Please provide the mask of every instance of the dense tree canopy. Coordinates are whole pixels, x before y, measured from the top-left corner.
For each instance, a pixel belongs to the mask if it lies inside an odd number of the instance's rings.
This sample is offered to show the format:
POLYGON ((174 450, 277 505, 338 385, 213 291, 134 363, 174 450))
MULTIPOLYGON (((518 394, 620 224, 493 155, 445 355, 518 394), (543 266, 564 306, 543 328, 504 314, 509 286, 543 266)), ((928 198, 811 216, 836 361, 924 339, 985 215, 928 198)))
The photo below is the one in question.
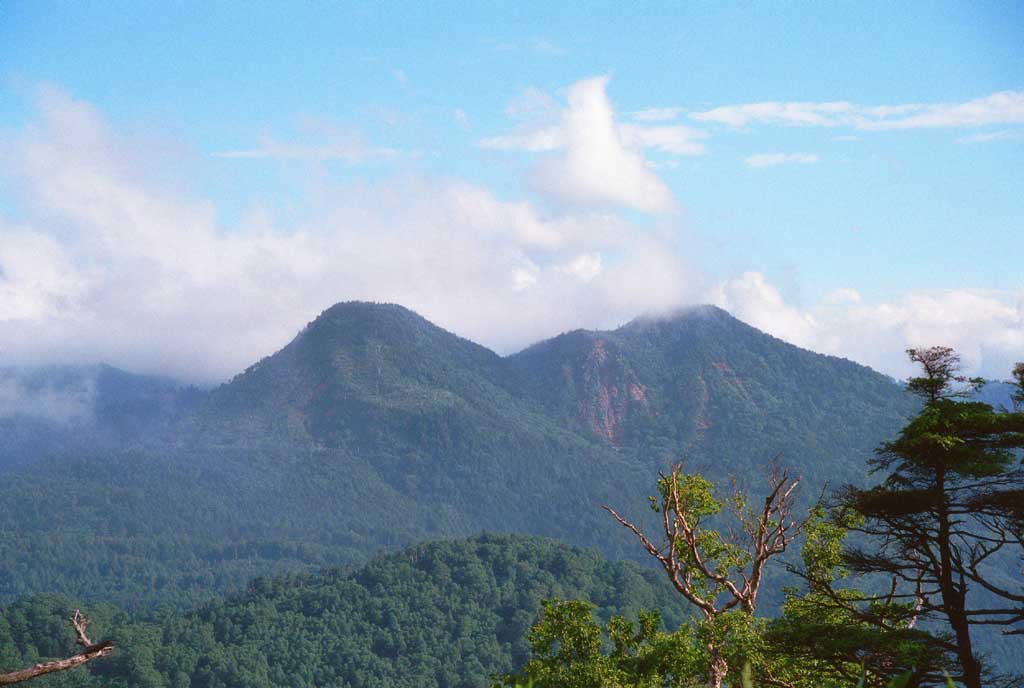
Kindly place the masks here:
MULTIPOLYGON (((184 614, 164 610, 137 622, 108 605, 89 609, 99 631, 114 640, 119 651, 112 657, 66 674, 37 680, 39 686, 103 686, 111 688, 314 687, 468 688, 489 686, 491 674, 508 673, 526 661, 530 651, 526 635, 545 598, 579 597, 590 601, 602 620, 621 613, 633 617, 640 608, 660 608, 668 624, 678 625, 685 615, 666 581, 654 572, 632 563, 607 561, 592 551, 575 549, 546 539, 488 535, 469 540, 429 544, 375 559, 362 568, 254 581, 247 592, 184 614)), ((69 639, 66 617, 73 605, 66 599, 49 596, 26 598, 0 611, 0 671, 65 653, 69 639)))

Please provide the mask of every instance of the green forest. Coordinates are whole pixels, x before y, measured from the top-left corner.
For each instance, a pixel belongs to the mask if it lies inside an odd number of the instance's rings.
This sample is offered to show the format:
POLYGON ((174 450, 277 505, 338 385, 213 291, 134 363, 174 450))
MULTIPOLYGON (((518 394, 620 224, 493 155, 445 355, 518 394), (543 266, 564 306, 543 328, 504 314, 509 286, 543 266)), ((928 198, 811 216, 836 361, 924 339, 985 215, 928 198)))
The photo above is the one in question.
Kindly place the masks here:
POLYGON ((117 377, 114 431, 100 419, 85 439, 110 444, 69 460, 62 445, 34 460, 26 444, 5 464, 0 672, 36 666, 71 655, 86 636, 69 618, 88 617, 90 637, 113 644, 81 667, 32 679, 41 686, 244 687, 252 686, 624 688, 710 686, 873 687, 1022 685, 1016 666, 1024 620, 1020 570, 1024 529, 1024 365, 1017 366, 1003 396, 980 396, 983 381, 962 377, 956 352, 941 347, 909 351, 920 372, 902 388, 867 369, 786 346, 712 308, 667 321, 639 321, 612 333, 572 332, 505 359, 435 328, 404 309, 356 304, 330 309, 282 351, 215 390, 177 389, 162 381, 117 377), (827 466, 817 459, 834 436, 838 445, 827 466))

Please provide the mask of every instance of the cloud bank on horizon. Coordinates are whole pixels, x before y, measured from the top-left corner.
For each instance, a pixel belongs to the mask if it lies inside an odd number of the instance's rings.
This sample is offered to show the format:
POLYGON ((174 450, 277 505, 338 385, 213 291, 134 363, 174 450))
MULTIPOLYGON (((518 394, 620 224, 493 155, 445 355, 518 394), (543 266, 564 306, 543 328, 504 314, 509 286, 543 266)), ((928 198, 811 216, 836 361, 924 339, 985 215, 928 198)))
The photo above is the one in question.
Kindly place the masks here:
MULTIPOLYGON (((375 181, 322 182, 306 216, 290 222, 256 211, 229 225, 213 200, 183 193, 153 170, 144 141, 111 125, 98 109, 55 87, 40 88, 31 122, 0 143, 0 167, 22 210, 16 220, 0 214, 0 364, 105 361, 134 371, 163 373, 192 381, 221 381, 282 346, 307 322, 334 302, 356 299, 402 303, 443 327, 505 353, 575 327, 609 328, 639 315, 704 302, 720 305, 751 325, 811 350, 848 357, 899 377, 910 372, 902 351, 909 346, 943 344, 958 348, 972 373, 1005 378, 1013 361, 1024 358, 1024 286, 1018 290, 908 289, 884 301, 867 303, 854 284, 841 284, 807 304, 787 302, 780 288, 755 269, 717 276, 704 269, 695 230, 661 170, 709 154, 714 134, 709 129, 666 123, 686 116, 702 126, 750 127, 756 124, 900 130, 915 127, 1009 126, 1024 123, 1024 93, 1006 92, 962 103, 866 107, 845 103, 754 103, 695 111, 667 107, 620 116, 608 95, 608 76, 582 79, 555 96, 534 90, 518 98, 531 113, 510 107, 509 131, 478 140, 492 155, 527 156, 524 198, 508 201, 482 183, 412 171, 395 172, 375 181)), ((315 163, 401 157, 400 151, 345 134, 328 136, 323 146, 289 145, 269 136, 253 147, 212 153, 239 161, 283 158, 315 163)), ((781 152, 755 154, 744 160, 751 167, 818 163, 816 153, 781 152)))

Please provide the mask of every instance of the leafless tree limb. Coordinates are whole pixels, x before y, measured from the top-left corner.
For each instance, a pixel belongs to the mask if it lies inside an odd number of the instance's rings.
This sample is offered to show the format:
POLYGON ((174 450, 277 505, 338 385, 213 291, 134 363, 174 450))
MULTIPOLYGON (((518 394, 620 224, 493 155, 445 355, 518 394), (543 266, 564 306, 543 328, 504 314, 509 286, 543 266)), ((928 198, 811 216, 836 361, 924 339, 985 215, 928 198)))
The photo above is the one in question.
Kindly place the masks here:
POLYGON ((113 652, 114 646, 112 641, 105 641, 98 643, 93 643, 89 638, 86 632, 89 621, 77 608, 69 619, 75 631, 77 644, 82 648, 80 652, 67 658, 45 663, 40 663, 30 667, 0 675, 0 686, 21 683, 45 674, 71 669, 97 658, 105 657, 113 652))

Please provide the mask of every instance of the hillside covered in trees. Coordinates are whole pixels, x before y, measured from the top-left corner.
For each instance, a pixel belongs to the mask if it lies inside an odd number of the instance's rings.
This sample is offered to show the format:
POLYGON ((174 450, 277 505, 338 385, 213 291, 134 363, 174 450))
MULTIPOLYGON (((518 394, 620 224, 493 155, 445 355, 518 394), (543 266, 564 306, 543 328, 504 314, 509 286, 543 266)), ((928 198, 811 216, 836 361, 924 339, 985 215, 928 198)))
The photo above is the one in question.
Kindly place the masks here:
POLYGON ((710 307, 631 323, 613 332, 571 332, 506 358, 442 331, 401 307, 356 303, 330 308, 283 350, 209 392, 103 368, 7 372, 21 394, 42 392, 48 413, 11 414, 4 423, 22 429, 4 461, 4 595, 11 601, 0 613, 1 671, 61 655, 69 610, 82 606, 119 653, 84 670, 41 678, 52 685, 171 686, 481 686, 535 679, 538 686, 689 685, 703 675, 716 687, 746 664, 768 685, 844 687, 859 675, 865 685, 881 686, 898 673, 929 686, 956 664, 970 687, 999 667, 1012 670, 1012 654, 986 630, 953 638, 943 626, 1019 623, 1012 548, 1019 539, 1019 451, 1024 442, 1020 379, 980 397, 977 381, 957 376, 958 357, 943 347, 910 352, 927 374, 910 382, 911 399, 894 382, 861 367, 787 346, 710 307), (900 426, 875 454, 863 449, 866 421, 900 426), (950 551, 926 567, 918 554, 928 538, 950 551), (510 534, 411 544, 482 531, 541 534, 561 541, 510 534), (630 561, 647 554, 660 563, 652 569, 630 561), (829 444, 847 451, 814 460, 829 444), (867 480, 871 466, 893 475, 867 480), (936 502, 949 484, 960 493, 936 502), (58 403, 69 390, 78 406, 58 403))
POLYGON ((20 440, 0 447, 0 559, 0 599, 57 589, 83 599, 109 601, 138 611, 159 603, 184 607, 245 585, 253 577, 362 561, 378 551, 424 540, 490 531, 537 534, 596 548, 611 557, 637 557, 627 536, 608 529, 602 503, 643 507, 653 476, 677 460, 719 482, 733 475, 742 483, 755 485, 774 456, 803 476, 808 496, 830 482, 865 480, 864 458, 913 414, 918 404, 889 378, 851 362, 802 350, 749 327, 715 307, 699 307, 661 318, 640 318, 612 332, 573 331, 506 358, 442 330, 400 306, 345 302, 328 309, 284 348, 212 391, 169 388, 166 382, 102 369, 77 382, 69 371, 22 373, 20 390, 60 398, 70 387, 84 404, 75 419, 13 413, 2 421, 20 440))
MULTIPOLYGON (((39 679, 35 686, 159 688, 232 686, 318 688, 330 686, 413 688, 485 688, 494 674, 506 673, 522 665, 530 655, 526 634, 539 613, 542 600, 555 597, 587 599, 601 619, 617 614, 635 615, 640 609, 662 609, 667 626, 676 627, 686 613, 660 574, 630 562, 611 562, 593 552, 534 537, 483 535, 473 539, 420 545, 396 554, 377 557, 362 567, 252 581, 247 591, 185 613, 160 612, 134 623, 110 604, 86 609, 97 621, 98 631, 115 642, 116 655, 78 671, 39 679)), ((73 606, 65 597, 28 597, 0 610, 0 672, 65 653, 71 636, 65 620, 73 606)))

